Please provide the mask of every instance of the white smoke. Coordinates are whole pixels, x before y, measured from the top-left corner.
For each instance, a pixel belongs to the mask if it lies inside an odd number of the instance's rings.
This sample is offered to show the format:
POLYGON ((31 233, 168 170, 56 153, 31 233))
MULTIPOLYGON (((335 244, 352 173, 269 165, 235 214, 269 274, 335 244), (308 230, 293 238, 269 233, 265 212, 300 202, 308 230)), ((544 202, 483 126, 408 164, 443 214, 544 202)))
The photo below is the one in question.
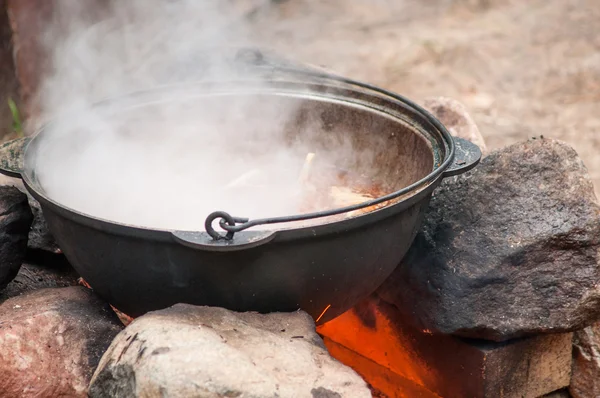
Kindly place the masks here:
POLYGON ((350 156, 352 146, 341 139, 336 153, 304 144, 287 142, 283 132, 296 115, 297 103, 284 100, 270 102, 249 95, 235 99, 221 96, 208 100, 185 100, 201 81, 236 80, 238 71, 226 60, 231 48, 246 46, 268 48, 269 43, 259 41, 244 16, 257 4, 231 0, 112 0, 102 1, 63 0, 57 2, 55 17, 45 36, 47 46, 52 52, 53 71, 46 78, 40 94, 40 104, 45 118, 56 121, 47 127, 36 165, 38 178, 49 197, 66 206, 96 217, 144 227, 188 230, 202 230, 204 220, 211 211, 224 210, 235 216, 255 218, 299 213, 302 203, 294 187, 305 156, 309 151, 332 159, 350 156), (99 108, 91 104, 129 93, 160 88, 178 84, 181 91, 165 92, 150 99, 146 96, 137 97, 141 103, 160 102, 143 107, 126 101, 99 108), (226 186, 240 177, 250 185, 242 188, 226 186))

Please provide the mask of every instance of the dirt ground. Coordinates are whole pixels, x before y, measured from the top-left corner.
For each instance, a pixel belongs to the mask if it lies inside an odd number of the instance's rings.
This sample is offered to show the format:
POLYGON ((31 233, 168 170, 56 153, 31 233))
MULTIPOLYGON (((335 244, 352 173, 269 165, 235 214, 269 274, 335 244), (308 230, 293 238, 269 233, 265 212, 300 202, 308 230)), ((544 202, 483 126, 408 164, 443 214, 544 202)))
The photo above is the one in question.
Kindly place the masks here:
POLYGON ((595 183, 596 191, 600 193, 600 2, 595 0, 438 0, 289 0, 279 2, 278 7, 257 15, 254 19, 275 42, 275 46, 305 61, 324 66, 342 74, 382 86, 419 101, 430 96, 448 96, 463 102, 473 115, 489 147, 493 149, 535 136, 542 135, 566 141, 573 146, 584 160, 595 183))

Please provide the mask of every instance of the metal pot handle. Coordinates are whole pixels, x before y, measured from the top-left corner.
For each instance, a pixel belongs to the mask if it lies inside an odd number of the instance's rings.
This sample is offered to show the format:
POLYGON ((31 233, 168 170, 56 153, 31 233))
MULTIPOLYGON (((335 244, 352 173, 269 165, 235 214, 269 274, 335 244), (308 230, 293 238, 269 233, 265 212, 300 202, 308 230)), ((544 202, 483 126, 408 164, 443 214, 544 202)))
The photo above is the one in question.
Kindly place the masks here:
POLYGON ((196 249, 200 249, 219 252, 242 250, 260 246, 269 242, 275 238, 277 231, 246 231, 244 235, 238 235, 235 240, 231 239, 219 239, 217 240, 205 232, 179 231, 173 231, 171 233, 175 241, 182 245, 196 249))
POLYGON ((458 175, 466 172, 478 165, 482 157, 482 153, 479 147, 468 140, 456 137, 453 137, 455 147, 455 151, 453 161, 443 173, 444 178, 458 175))
POLYGON ((0 145, 0 173, 10 177, 21 178, 23 171, 23 161, 24 149, 31 139, 30 137, 24 137, 6 142, 0 145))

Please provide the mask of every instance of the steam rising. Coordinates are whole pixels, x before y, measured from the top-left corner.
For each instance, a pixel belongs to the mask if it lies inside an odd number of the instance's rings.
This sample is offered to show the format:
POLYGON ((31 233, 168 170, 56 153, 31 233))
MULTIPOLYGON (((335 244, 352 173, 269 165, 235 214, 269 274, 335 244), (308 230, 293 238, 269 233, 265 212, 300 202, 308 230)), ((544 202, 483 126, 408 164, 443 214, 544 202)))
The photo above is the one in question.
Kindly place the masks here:
MULTIPOLYGON (((295 183, 307 153, 316 151, 319 158, 342 159, 352 151, 352 145, 342 140, 324 149, 298 142, 290 143, 284 132, 297 117, 298 103, 283 97, 275 101, 252 96, 201 98, 203 81, 236 81, 239 71, 228 62, 229 49, 238 46, 266 46, 253 39, 253 32, 243 20, 244 8, 240 1, 182 0, 137 0, 96 2, 61 0, 46 37, 47 48, 52 50, 53 67, 44 84, 40 99, 43 114, 56 122, 49 125, 36 162, 38 178, 49 197, 68 207, 101 218, 144 227, 201 231, 205 217, 215 210, 224 210, 233 215, 254 218, 300 213, 302 198, 295 183), (118 101, 99 107, 91 106, 97 101, 138 91, 160 88, 176 84, 180 89, 118 101)), ((269 88, 269 82, 263 81, 258 88, 269 88)))

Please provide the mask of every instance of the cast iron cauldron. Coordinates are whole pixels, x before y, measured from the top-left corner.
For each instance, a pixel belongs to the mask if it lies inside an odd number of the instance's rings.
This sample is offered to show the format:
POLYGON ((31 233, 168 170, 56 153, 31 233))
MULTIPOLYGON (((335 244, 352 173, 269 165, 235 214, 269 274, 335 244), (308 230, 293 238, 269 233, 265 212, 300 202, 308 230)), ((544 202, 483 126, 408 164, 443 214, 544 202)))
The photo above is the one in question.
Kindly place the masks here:
MULTIPOLYGON (((250 220, 218 210, 207 219, 204 230, 194 231, 161 230, 137 227, 99 218, 70 209, 48 196, 36 173, 36 164, 47 138, 44 127, 32 137, 9 142, 3 146, 2 173, 22 178, 27 189, 40 203, 49 227, 68 260, 98 294, 125 313, 136 316, 181 302, 199 305, 219 306, 233 310, 267 312, 305 310, 322 324, 341 314, 375 290, 393 271, 407 251, 418 229, 432 193, 442 179, 469 170, 478 163, 481 153, 475 145, 451 136, 441 123, 420 107, 401 96, 364 84, 324 73, 280 67, 268 69, 269 85, 258 85, 250 78, 233 82, 207 83, 164 88, 99 103, 117 113, 146 106, 159 106, 164 103, 199 104, 228 101, 239 96, 252 96, 265 107, 286 101, 299 108, 298 116, 282 133, 301 140, 317 140, 329 134, 347 134, 356 146, 375 146, 379 155, 368 177, 388 187, 388 194, 370 202, 331 211, 270 219, 250 220), (328 221, 326 217, 389 201, 394 202, 374 211, 342 220, 328 221), (300 126, 317 121, 321 127, 317 135, 302 136, 300 126), (294 225, 307 217, 316 222, 309 226, 294 225), (213 228, 212 220, 218 220, 225 231, 213 228), (277 228, 278 223, 285 223, 286 228, 277 228), (271 228, 260 227, 271 223, 271 228)), ((360 162, 349 162, 339 167, 360 168, 360 162)))

